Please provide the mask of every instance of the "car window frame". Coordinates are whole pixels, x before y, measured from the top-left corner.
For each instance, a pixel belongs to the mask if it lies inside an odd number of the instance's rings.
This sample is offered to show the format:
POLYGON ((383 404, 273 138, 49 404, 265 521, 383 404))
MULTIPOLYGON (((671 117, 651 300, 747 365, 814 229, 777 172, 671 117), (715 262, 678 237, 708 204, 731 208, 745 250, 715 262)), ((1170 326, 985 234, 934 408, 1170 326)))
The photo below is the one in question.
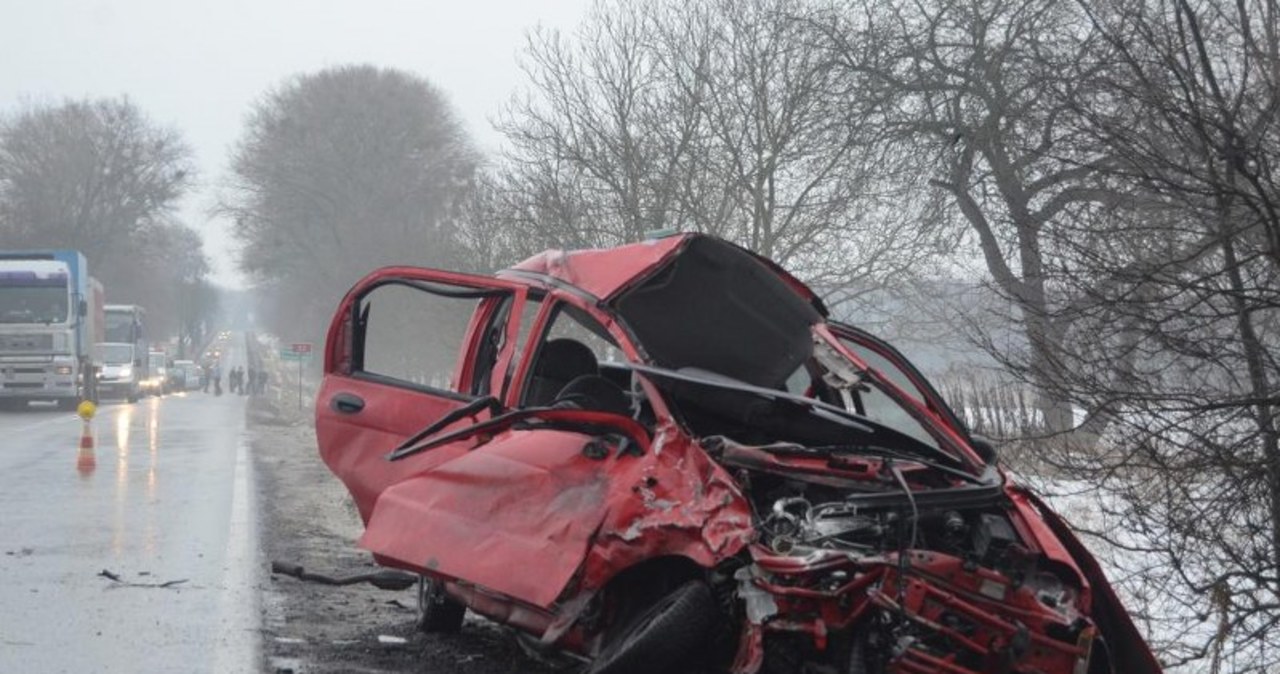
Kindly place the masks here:
MULTIPOLYGON (((927 377, 917 368, 897 349, 883 340, 860 328, 836 321, 826 321, 832 335, 843 342, 852 342, 875 353, 895 368, 911 385, 914 391, 898 386, 905 393, 912 396, 957 432, 967 438, 971 437, 971 432, 933 386, 927 377)), ((883 376, 896 385, 894 374, 883 371, 883 376)))
MULTIPOLYGON (((483 337, 489 333, 489 324, 503 313, 501 309, 510 301, 512 309, 506 313, 507 326, 503 329, 509 333, 510 315, 519 309, 515 304, 523 307, 525 294, 522 288, 469 285, 451 280, 432 280, 412 279, 393 276, 366 284, 350 301, 348 319, 350 326, 350 360, 344 376, 371 383, 464 402, 474 400, 480 396, 469 391, 474 387, 475 375, 473 359, 483 337), (365 342, 368 314, 364 301, 378 289, 391 285, 400 285, 438 296, 480 300, 470 318, 461 343, 457 347, 450 382, 453 389, 435 387, 364 369, 365 342), (459 289, 455 294, 444 289, 459 289), (486 329, 476 329, 482 323, 486 329)), ((502 357, 502 352, 511 350, 509 344, 503 343, 495 354, 495 363, 488 369, 491 376, 502 357)))
MULTIPOLYGON (((521 354, 522 366, 514 369, 521 380, 508 382, 507 389, 509 405, 513 409, 522 407, 530 385, 533 365, 541 354, 542 348, 561 313, 568 307, 576 310, 595 323, 627 360, 627 349, 614 331, 610 330, 608 323, 604 321, 591 310, 549 292, 541 300, 541 310, 534 322, 521 354)), ((594 334, 601 334, 586 328, 594 334)))

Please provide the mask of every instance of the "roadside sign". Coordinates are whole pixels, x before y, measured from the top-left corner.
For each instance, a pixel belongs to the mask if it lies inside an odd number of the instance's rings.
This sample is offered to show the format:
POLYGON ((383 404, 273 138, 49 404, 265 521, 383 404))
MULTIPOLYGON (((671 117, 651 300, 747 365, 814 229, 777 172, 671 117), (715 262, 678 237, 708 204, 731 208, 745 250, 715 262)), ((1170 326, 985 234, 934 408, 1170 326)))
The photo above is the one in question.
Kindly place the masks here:
POLYGON ((291 343, 289 347, 280 349, 280 356, 282 360, 289 361, 293 361, 298 363, 298 406, 301 410, 302 404, 302 384, 303 362, 311 360, 313 348, 313 344, 308 342, 303 342, 299 343, 291 343))

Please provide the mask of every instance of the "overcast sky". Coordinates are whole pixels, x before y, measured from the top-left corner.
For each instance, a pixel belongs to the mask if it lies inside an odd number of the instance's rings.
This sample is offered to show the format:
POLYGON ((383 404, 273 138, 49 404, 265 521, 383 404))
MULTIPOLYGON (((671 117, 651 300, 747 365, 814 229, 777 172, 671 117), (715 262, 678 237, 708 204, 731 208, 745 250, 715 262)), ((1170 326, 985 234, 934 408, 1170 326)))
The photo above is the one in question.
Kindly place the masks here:
POLYGON ((405 69, 426 77, 446 92, 481 148, 492 150, 500 141, 489 122, 521 81, 517 60, 527 30, 538 25, 572 30, 585 13, 590 0, 370 0, 346 2, 323 0, 210 0, 198 3, 179 0, 6 0, 0 24, 0 114, 9 114, 28 103, 48 103, 74 98, 127 95, 156 121, 179 129, 194 148, 201 184, 183 204, 181 216, 204 235, 219 284, 242 285, 233 267, 231 245, 220 222, 210 221, 206 213, 247 110, 263 92, 291 75, 340 64, 364 63, 405 69))

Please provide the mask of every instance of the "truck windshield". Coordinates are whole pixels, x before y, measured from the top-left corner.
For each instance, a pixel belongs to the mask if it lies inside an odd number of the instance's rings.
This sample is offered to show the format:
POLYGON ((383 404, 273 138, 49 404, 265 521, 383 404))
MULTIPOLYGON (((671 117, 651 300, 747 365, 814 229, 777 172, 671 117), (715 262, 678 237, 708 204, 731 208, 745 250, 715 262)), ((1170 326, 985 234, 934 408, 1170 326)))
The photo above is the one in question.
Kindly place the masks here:
POLYGON ((112 342, 131 343, 136 341, 138 337, 136 328, 137 324, 132 313, 109 311, 105 313, 105 334, 107 341, 112 342))
POLYGON ((68 292, 65 285, 34 285, 0 284, 0 323, 59 323, 66 322, 68 317, 68 292))

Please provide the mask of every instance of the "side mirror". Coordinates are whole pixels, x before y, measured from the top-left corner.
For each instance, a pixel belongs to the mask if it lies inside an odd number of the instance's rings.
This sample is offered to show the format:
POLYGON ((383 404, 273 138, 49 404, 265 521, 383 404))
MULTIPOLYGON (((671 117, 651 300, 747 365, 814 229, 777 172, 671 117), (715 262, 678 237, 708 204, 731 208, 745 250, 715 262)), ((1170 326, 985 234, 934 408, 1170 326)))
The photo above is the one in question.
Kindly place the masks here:
POLYGON ((977 434, 970 434, 970 445, 983 460, 986 465, 994 465, 998 459, 998 453, 994 441, 987 437, 977 434))
POLYGON ((133 362, 134 367, 139 367, 139 369, 142 365, 142 363, 141 359, 135 359, 133 362))
POLYGON ((78 304, 77 311, 79 316, 82 317, 87 316, 88 310, 88 306, 86 300, 80 300, 78 304))

